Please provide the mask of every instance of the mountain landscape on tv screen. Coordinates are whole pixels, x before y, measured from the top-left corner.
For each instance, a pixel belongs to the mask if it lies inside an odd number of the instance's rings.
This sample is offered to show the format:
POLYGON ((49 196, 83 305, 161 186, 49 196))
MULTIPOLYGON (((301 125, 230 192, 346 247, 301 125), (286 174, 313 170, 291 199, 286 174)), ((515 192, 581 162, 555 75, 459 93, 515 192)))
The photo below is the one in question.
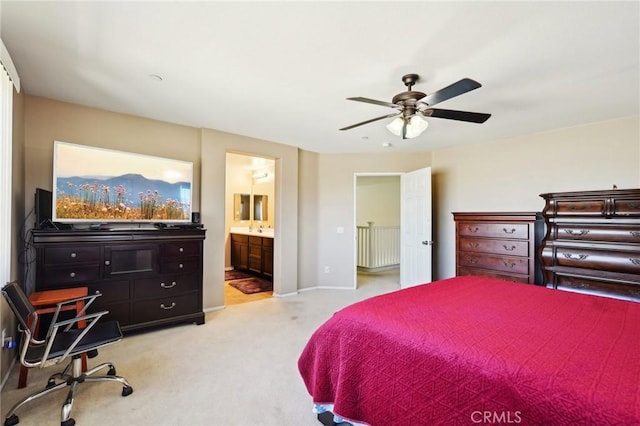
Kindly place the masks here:
POLYGON ((56 218, 106 219, 151 220, 187 220, 190 216, 190 202, 191 184, 187 182, 180 182, 172 183, 161 180, 149 179, 139 174, 127 174, 119 176, 105 178, 87 177, 57 177, 56 182, 56 218))

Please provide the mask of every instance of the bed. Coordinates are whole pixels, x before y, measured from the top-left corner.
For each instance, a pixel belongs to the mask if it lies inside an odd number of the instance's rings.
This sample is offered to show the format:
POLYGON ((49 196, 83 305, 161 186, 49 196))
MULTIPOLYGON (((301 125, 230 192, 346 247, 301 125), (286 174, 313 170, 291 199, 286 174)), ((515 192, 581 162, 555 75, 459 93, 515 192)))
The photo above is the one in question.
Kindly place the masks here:
POLYGON ((313 333, 298 360, 299 371, 319 413, 328 408, 335 415, 351 423, 374 425, 530 424, 553 425, 635 425, 640 424, 640 303, 549 289, 543 287, 470 276, 453 278, 400 290, 365 300, 338 311, 313 333))

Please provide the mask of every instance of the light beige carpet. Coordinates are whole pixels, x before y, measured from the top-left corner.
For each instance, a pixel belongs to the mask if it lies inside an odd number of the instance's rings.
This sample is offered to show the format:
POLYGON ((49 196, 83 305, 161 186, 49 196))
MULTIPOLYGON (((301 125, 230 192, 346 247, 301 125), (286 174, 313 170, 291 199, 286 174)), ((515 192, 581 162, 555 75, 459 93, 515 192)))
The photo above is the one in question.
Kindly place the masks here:
MULTIPOLYGON (((207 313, 205 325, 184 325, 128 336, 122 341, 102 349, 99 356, 89 361, 90 366, 107 361, 115 363, 118 374, 127 378, 134 388, 134 394, 124 398, 120 396, 121 386, 111 383, 83 384, 75 400, 72 415, 78 426, 95 425, 173 425, 233 426, 274 425, 316 426, 320 424, 312 412, 312 402, 297 371, 297 359, 312 332, 337 310, 349 304, 368 297, 398 289, 397 269, 380 275, 363 277, 358 290, 310 290, 287 298, 270 298, 228 307, 220 311, 207 313)), ((58 392, 22 408, 18 413, 21 425, 60 425, 60 405, 67 394, 58 392)), ((1 394, 2 417, 16 401, 44 386, 49 375, 57 371, 56 367, 30 371, 27 388, 16 390, 19 366, 15 367, 1 394)))

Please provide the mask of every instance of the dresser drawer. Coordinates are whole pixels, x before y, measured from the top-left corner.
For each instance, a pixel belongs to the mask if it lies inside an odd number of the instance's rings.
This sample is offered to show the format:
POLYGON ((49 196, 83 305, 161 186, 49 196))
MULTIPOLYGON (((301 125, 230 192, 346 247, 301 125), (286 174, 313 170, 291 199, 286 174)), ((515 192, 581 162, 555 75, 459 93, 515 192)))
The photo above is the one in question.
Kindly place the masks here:
POLYGON ((494 271, 482 269, 475 269, 471 268, 459 267, 457 271, 457 276, 479 276, 492 278, 515 282, 524 283, 529 283, 529 279, 530 279, 528 275, 512 275, 501 273, 494 271))
POLYGON ((94 303, 104 304, 116 301, 128 301, 130 298, 130 286, 129 281, 110 281, 98 283, 88 285, 89 290, 89 294, 93 294, 99 291, 103 296, 98 297, 94 303))
POLYGON ((612 271, 640 275, 640 252, 636 251, 612 251, 575 247, 558 247, 556 253, 556 265, 566 267, 581 268, 604 271, 612 271))
POLYGON ((606 200, 602 199, 593 199, 591 200, 585 199, 579 200, 555 200, 555 214, 560 216, 565 215, 605 215, 606 200))
POLYGON ((528 224, 502 223, 464 222, 460 222, 458 225, 459 236, 480 237, 508 238, 519 239, 529 239, 529 228, 528 224))
POLYGON ((640 302, 640 284, 613 283, 609 281, 603 281, 596 278, 590 278, 570 276, 565 275, 560 272, 556 274, 556 289, 572 291, 589 294, 606 296, 611 297, 612 294, 616 295, 618 298, 640 302))
POLYGON ((193 273, 199 271, 200 263, 198 258, 187 258, 187 259, 165 262, 167 261, 161 261, 160 270, 162 274, 188 274, 193 273))
POLYGON ((173 296, 188 292, 195 291, 199 288, 200 283, 197 275, 193 274, 189 275, 177 275, 165 277, 161 277, 149 279, 135 280, 133 286, 133 294, 135 299, 140 299, 150 297, 162 297, 173 296))
POLYGON ((619 216, 640 216, 640 198, 631 198, 619 199, 614 197, 613 201, 615 214, 619 216))
POLYGON ((64 265, 82 263, 99 263, 100 255, 100 247, 77 247, 62 247, 48 248, 44 249, 44 263, 48 265, 64 265))
POLYGON ((464 251, 482 253, 500 254, 504 255, 519 256, 529 256, 529 241, 511 240, 488 239, 476 238, 471 238, 461 237, 459 240, 459 250, 464 251))
POLYGON ((468 253, 459 253, 459 265, 462 266, 474 268, 488 269, 510 273, 529 275, 529 258, 523 258, 492 255, 479 255, 468 253))
POLYGON ((104 311, 110 312, 100 319, 100 321, 107 320, 117 320, 121 326, 127 325, 131 323, 130 305, 130 301, 115 303, 98 303, 99 297, 95 303, 91 305, 88 311, 89 313, 104 311))
POLYGON ((100 270, 98 266, 82 266, 63 268, 50 268, 42 275, 42 283, 45 287, 50 288, 54 285, 59 286, 66 284, 71 284, 84 283, 98 280, 100 277, 100 270))
POLYGON ((166 297, 134 302, 133 307, 133 320, 135 323, 166 319, 182 315, 195 313, 200 311, 199 302, 197 293, 188 294, 174 297, 166 297))
POLYGON ((199 242, 193 241, 180 241, 182 242, 164 243, 160 245, 160 255, 162 258, 173 257, 181 257, 198 256, 200 255, 201 245, 199 242))
POLYGON ((553 223, 553 233, 556 239, 568 240, 623 242, 640 243, 640 225, 625 224, 611 225, 585 224, 561 223, 553 223))

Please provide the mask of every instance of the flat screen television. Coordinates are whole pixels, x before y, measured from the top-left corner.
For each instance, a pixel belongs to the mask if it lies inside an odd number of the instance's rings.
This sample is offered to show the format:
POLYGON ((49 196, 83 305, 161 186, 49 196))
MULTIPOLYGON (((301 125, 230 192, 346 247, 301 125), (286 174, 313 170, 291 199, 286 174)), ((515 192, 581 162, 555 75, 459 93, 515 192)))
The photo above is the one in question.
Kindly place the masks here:
POLYGON ((185 223, 191 221, 192 203, 193 162, 184 161, 113 150, 58 141, 54 141, 52 221, 64 223, 107 223, 118 222, 141 223, 185 223))

